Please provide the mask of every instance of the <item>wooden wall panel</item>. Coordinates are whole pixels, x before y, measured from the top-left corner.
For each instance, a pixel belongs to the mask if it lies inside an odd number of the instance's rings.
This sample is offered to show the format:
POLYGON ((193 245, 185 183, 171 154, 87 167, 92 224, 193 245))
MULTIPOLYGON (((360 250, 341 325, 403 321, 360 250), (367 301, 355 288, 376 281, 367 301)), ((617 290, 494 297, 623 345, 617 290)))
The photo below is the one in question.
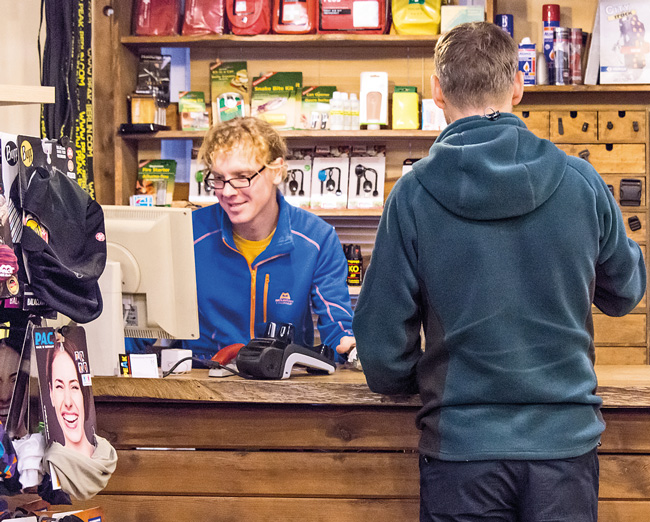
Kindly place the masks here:
POLYGON ((596 343, 607 345, 630 345, 645 346, 647 333, 646 328, 647 319, 645 314, 631 314, 621 317, 612 317, 602 314, 594 314, 593 317, 595 334, 594 339, 596 343))
POLYGON ((599 498, 606 499, 650 500, 650 455, 600 455, 600 483, 599 498))
POLYGON ((118 448, 125 449, 144 446, 242 449, 260 447, 276 449, 296 448, 305 449, 393 449, 416 448, 420 437, 414 422, 416 408, 351 408, 344 414, 326 407, 316 408, 277 405, 270 408, 236 404, 227 405, 193 404, 177 408, 172 404, 151 404, 131 405, 127 410, 118 404, 97 403, 98 432, 118 448))
POLYGON ((419 512, 419 499, 337 499, 315 498, 262 498, 181 496, 149 497, 136 495, 126 496, 101 495, 84 503, 74 502, 79 507, 102 505, 108 522, 195 522, 199 521, 240 522, 378 522, 417 521, 419 512))
POLYGON ((650 419, 645 409, 633 409, 631 408, 624 411, 604 409, 602 410, 604 419, 606 423, 606 428, 601 439, 602 445, 598 448, 601 455, 607 453, 650 453, 650 419))
POLYGON ((622 347, 596 346, 596 364, 603 365, 643 365, 648 363, 648 351, 646 347, 623 346, 622 347))

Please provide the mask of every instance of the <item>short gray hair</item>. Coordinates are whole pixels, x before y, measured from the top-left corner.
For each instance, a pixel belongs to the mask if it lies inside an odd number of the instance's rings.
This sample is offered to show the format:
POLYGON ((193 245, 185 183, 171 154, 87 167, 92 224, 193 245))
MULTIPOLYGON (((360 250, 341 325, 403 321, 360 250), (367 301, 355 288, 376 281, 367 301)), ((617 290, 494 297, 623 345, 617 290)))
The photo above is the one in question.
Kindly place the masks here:
POLYGON ((457 25, 439 39, 435 48, 434 59, 435 74, 439 80, 442 93, 451 104, 459 108, 487 108, 489 104, 502 99, 513 85, 518 66, 518 52, 516 43, 506 32, 497 25, 487 22, 474 22, 457 25))

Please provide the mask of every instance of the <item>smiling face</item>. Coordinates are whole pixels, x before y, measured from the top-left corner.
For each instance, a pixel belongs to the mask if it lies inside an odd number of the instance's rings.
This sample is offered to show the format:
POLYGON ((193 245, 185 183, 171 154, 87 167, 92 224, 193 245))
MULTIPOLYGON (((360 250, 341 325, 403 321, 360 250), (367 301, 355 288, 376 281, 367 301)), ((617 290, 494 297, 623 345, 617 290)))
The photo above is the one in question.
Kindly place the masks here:
POLYGON ((0 421, 5 425, 10 405, 20 360, 20 355, 10 347, 3 343, 0 347, 0 421))
POLYGON ((276 226, 279 209, 276 197, 277 187, 282 180, 283 168, 283 160, 279 159, 265 167, 264 162, 251 154, 249 150, 240 146, 225 152, 213 154, 211 168, 214 179, 227 180, 243 177, 249 178, 260 170, 259 174, 252 178, 249 187, 236 189, 228 183, 221 189, 215 189, 220 204, 229 217, 233 225, 233 231, 242 237, 249 240, 260 240, 266 238, 276 226))
POLYGON ((74 361, 65 351, 59 351, 52 362, 50 389, 50 396, 52 404, 55 410, 57 419, 65 437, 66 444, 77 445, 85 443, 84 423, 85 419, 84 408, 84 399, 74 361))

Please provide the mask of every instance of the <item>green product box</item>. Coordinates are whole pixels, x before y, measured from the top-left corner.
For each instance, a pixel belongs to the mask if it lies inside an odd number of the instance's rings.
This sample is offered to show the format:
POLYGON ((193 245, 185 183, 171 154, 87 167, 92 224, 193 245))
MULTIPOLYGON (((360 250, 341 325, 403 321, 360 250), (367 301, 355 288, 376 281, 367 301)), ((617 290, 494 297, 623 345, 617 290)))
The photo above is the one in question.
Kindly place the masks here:
POLYGON ((309 86, 303 87, 302 94, 302 103, 300 124, 300 128, 305 129, 324 130, 329 128, 330 101, 335 91, 337 90, 335 86, 309 86))
POLYGON ((253 87, 251 103, 251 115, 267 120, 278 130, 290 130, 300 128, 302 92, 302 72, 272 72, 253 79, 253 87))
POLYGON ((200 91, 186 91, 179 93, 179 111, 181 123, 181 129, 189 131, 205 131, 209 129, 209 115, 206 108, 204 93, 200 91))
POLYGON ((247 62, 225 62, 217 61, 210 64, 210 80, 212 113, 214 124, 250 114, 250 90, 247 66, 247 62))
POLYGON ((152 196, 154 206, 171 206, 173 198, 174 184, 177 164, 175 160, 168 160, 161 159, 157 160, 143 160, 139 162, 135 195, 141 195, 152 196))

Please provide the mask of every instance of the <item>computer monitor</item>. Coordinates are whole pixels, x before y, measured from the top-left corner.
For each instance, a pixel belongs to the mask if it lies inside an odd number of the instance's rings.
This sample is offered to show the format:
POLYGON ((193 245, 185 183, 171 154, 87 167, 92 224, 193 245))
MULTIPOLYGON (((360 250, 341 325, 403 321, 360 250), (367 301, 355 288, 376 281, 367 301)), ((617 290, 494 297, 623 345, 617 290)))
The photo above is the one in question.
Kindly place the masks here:
MULTIPOLYGON (((194 339, 199 337, 198 314, 191 211, 186 209, 155 207, 103 206, 107 247, 107 263, 99 282, 103 303, 103 313, 95 320, 82 325, 86 332, 91 371, 93 375, 108 376, 119 374, 119 354, 125 353, 125 337, 164 339, 194 339)), ((70 321, 60 317, 57 327, 70 321)))
POLYGON ((107 247, 107 261, 119 263, 121 271, 121 295, 125 337, 145 338, 196 339, 199 335, 198 314, 191 210, 163 207, 103 206, 107 247))

